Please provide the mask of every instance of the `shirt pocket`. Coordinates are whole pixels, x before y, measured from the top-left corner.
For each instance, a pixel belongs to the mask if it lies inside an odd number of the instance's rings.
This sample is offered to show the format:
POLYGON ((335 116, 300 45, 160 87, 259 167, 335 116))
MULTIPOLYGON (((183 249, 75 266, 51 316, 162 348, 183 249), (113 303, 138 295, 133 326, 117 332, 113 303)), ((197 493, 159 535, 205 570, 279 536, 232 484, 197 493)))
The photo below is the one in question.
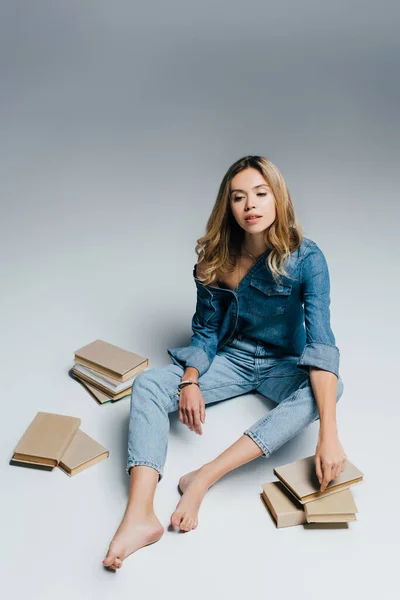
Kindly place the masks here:
POLYGON ((280 284, 269 282, 264 279, 253 277, 249 283, 249 293, 248 312, 259 317, 268 318, 283 315, 287 311, 290 296, 292 289, 292 285, 280 284))

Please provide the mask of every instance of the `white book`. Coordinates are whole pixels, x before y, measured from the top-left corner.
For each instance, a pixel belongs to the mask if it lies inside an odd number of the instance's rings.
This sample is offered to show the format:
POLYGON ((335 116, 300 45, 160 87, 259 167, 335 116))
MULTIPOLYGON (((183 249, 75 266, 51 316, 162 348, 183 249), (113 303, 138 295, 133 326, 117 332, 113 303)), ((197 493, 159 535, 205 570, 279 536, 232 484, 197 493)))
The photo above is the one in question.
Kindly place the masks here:
POLYGON ((117 385, 112 384, 106 379, 102 378, 100 374, 95 373, 82 365, 75 363, 74 365, 74 369, 89 377, 93 380, 99 383, 111 391, 117 393, 131 387, 131 386, 135 378, 134 376, 130 379, 117 385))

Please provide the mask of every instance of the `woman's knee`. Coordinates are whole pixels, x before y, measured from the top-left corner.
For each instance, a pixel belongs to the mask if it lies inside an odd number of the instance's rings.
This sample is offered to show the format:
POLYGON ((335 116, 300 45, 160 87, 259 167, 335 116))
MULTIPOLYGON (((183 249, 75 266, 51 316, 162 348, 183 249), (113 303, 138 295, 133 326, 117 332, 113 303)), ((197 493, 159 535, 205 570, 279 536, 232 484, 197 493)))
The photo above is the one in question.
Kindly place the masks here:
POLYGON ((152 391, 161 387, 162 387, 160 368, 154 367, 144 371, 135 377, 132 386, 132 391, 138 392, 147 391, 152 391))
POLYGON ((148 399, 158 403, 162 406, 168 406, 170 395, 177 385, 174 374, 163 367, 153 367, 139 374, 134 380, 132 386, 131 405, 138 403, 142 403, 148 399))

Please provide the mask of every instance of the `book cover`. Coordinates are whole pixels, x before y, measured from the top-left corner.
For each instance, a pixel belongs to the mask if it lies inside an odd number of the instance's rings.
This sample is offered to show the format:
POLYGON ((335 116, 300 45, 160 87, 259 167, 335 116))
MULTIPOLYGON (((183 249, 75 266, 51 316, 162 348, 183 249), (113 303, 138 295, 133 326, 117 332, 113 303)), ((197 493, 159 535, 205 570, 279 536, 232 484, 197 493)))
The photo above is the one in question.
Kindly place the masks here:
POLYGON ((115 400, 115 399, 108 396, 87 382, 82 380, 78 380, 94 398, 98 403, 103 404, 110 402, 113 403, 126 398, 130 398, 131 394, 131 390, 128 390, 126 394, 119 398, 115 400))
POLYGON ((80 418, 52 413, 42 412, 38 412, 28 427, 15 448, 11 461, 19 461, 22 463, 35 463, 39 465, 57 466, 58 462, 72 440, 81 423, 80 418))
POLYGON ((68 372, 69 376, 75 381, 81 384, 82 386, 96 402, 100 405, 111 402, 113 400, 108 396, 87 382, 83 380, 76 376, 71 368, 68 372))
POLYGON ((337 493, 363 480, 363 473, 347 459, 345 470, 336 478, 329 482, 326 488, 322 493, 320 490, 320 484, 317 477, 314 460, 314 455, 274 468, 274 472, 287 489, 303 504, 310 501, 333 494, 337 493))
POLYGON ((96 402, 99 406, 108 403, 112 403, 117 402, 125 398, 130 398, 131 394, 131 389, 128 389, 126 393, 122 396, 116 400, 110 396, 100 390, 85 380, 74 374, 72 367, 68 372, 69 376, 74 380, 81 384, 82 386, 96 402))
POLYGON ((26 468, 30 468, 38 470, 42 470, 51 471, 53 470, 55 465, 52 465, 40 463, 34 463, 22 460, 19 460, 12 458, 9 464, 13 466, 17 466, 26 468))
POLYGON ((59 461, 58 467, 70 477, 106 458, 109 456, 109 451, 103 446, 79 428, 73 439, 59 461))
POLYGON ((299 525, 307 522, 303 506, 289 493, 280 481, 275 481, 262 484, 262 498, 275 522, 277 528, 293 526, 299 525))
POLYGON ((75 362, 90 368, 92 367, 98 371, 103 372, 120 381, 125 381, 144 369, 148 366, 148 359, 136 353, 131 352, 99 339, 98 339, 75 351, 75 362))
POLYGON ((352 493, 350 489, 345 489, 340 492, 303 504, 307 522, 316 522, 320 523, 327 522, 340 522, 357 521, 356 514, 358 510, 353 497, 352 493))

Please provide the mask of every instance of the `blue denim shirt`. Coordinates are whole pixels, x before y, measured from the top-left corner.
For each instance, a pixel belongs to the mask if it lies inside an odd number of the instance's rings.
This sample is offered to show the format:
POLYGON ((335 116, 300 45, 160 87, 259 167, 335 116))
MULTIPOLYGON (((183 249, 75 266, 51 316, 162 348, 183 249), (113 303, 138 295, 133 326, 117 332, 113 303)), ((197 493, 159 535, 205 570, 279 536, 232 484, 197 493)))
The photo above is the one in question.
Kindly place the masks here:
POLYGON ((323 253, 314 241, 304 237, 299 248, 292 252, 284 265, 289 276, 282 275, 280 284, 275 282, 266 261, 270 249, 261 255, 241 281, 236 290, 203 284, 196 277, 196 264, 193 269, 193 275, 197 289, 196 311, 192 319, 193 334, 189 346, 166 349, 173 362, 184 367, 195 367, 201 376, 207 371, 218 351, 238 333, 261 343, 271 350, 271 355, 281 356, 290 355, 298 356, 297 367, 307 370, 312 366, 329 371, 339 377, 339 351, 330 324, 330 281, 327 263, 323 253))

